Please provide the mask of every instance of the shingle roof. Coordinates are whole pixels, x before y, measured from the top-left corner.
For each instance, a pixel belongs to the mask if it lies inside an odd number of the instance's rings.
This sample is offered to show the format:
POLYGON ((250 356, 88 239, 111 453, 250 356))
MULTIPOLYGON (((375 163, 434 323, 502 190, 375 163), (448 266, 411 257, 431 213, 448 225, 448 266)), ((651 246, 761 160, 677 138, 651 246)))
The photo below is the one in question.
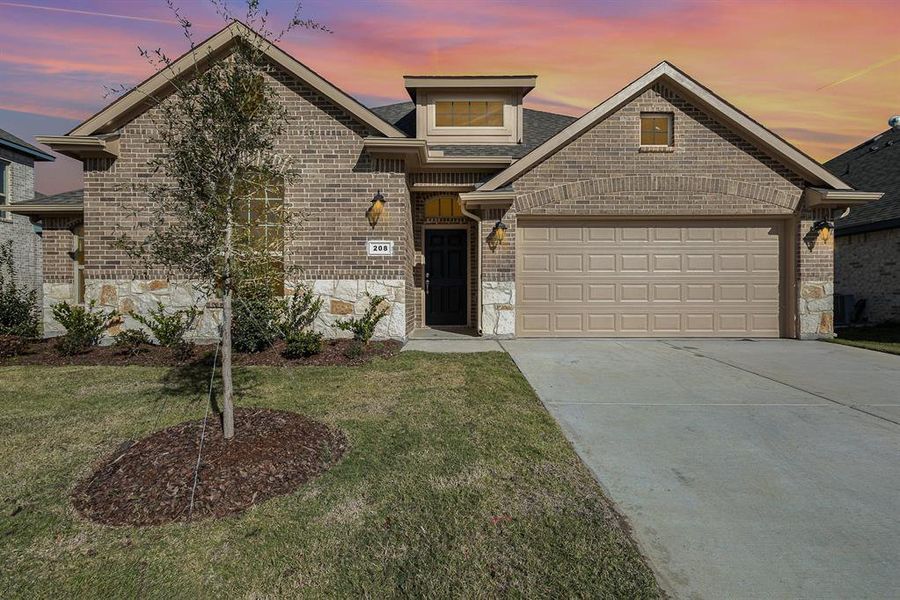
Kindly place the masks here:
POLYGON ((37 160, 46 161, 52 161, 56 159, 53 156, 42 150, 28 143, 14 135, 4 130, 0 129, 0 146, 4 146, 32 157, 37 160))
POLYGON ((847 217, 836 221, 837 231, 848 233, 858 228, 872 229, 900 227, 900 130, 889 129, 858 146, 832 159, 824 164, 827 169, 855 188, 863 191, 884 192, 884 196, 879 200, 852 209, 847 217))
MULTIPOLYGON (((576 117, 529 109, 523 109, 523 143, 515 145, 433 145, 431 149, 443 151, 446 156, 510 156, 514 158, 520 158, 576 120, 576 117)), ((410 137, 415 137, 415 105, 411 102, 404 102, 370 109, 383 119, 390 123, 410 137)))
POLYGON ((64 192, 53 195, 44 195, 36 192, 34 199, 22 201, 15 203, 18 206, 23 205, 27 206, 60 205, 71 206, 75 208, 83 206, 83 189, 78 189, 64 192))

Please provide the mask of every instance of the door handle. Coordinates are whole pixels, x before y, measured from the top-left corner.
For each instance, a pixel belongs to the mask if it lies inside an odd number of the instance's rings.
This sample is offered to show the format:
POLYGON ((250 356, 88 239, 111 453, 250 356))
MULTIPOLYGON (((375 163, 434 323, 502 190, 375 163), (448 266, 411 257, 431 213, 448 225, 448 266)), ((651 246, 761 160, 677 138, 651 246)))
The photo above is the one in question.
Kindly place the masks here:
POLYGON ((425 294, 427 295, 429 294, 430 284, 429 274, 427 271, 425 274, 425 294))

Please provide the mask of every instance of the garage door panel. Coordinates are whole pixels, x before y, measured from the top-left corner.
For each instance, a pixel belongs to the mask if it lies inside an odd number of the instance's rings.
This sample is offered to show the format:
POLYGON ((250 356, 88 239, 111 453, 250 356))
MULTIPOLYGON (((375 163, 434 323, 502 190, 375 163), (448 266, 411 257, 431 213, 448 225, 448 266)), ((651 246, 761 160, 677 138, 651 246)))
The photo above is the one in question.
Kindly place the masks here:
POLYGON ((573 224, 531 224, 525 219, 518 224, 520 232, 517 262, 517 333, 522 336, 627 336, 631 337, 724 336, 779 336, 779 225, 770 223, 726 222, 708 223, 658 222, 573 224))

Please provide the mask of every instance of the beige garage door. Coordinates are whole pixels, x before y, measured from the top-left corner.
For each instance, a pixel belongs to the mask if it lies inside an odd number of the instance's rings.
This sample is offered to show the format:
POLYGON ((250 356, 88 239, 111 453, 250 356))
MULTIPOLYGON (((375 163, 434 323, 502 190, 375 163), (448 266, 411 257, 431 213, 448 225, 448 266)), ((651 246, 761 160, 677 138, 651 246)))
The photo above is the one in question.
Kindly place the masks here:
POLYGON ((779 333, 779 236, 782 226, 777 222, 720 221, 554 222, 532 222, 522 219, 517 234, 517 332, 518 336, 565 337, 732 337, 736 336, 777 337, 779 333))

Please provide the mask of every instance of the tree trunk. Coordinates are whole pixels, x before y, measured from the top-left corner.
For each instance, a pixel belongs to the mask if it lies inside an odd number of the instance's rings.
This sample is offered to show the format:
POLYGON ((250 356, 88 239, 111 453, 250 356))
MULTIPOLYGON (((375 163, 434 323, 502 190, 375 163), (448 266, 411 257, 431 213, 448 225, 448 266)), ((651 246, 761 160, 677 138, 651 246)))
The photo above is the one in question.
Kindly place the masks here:
POLYGON ((232 293, 230 288, 226 288, 223 300, 222 366, 223 392, 223 433, 225 439, 231 439, 234 435, 233 380, 232 375, 232 336, 231 332, 232 318, 232 293))
POLYGON ((226 440, 233 438, 234 434, 233 378, 232 373, 232 283, 231 279, 232 241, 232 230, 231 215, 228 213, 225 234, 225 247, 223 289, 222 360, 223 400, 223 435, 226 440))

